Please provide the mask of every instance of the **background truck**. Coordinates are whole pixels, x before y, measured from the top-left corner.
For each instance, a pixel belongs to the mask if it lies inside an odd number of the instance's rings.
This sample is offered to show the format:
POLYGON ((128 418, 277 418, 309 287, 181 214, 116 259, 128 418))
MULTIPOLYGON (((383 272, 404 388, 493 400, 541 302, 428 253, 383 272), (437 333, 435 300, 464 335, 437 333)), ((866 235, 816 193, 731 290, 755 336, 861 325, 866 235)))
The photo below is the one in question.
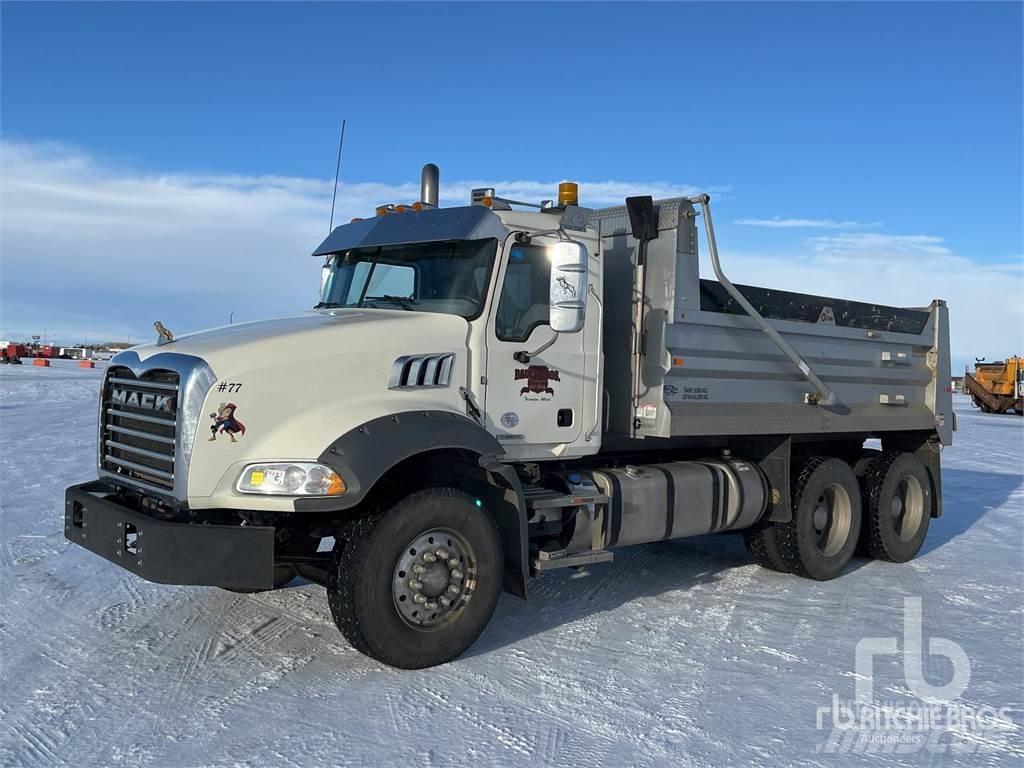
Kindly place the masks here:
POLYGON ((341 632, 359 650, 395 667, 418 668, 451 660, 472 644, 486 625, 502 589, 526 598, 529 578, 550 570, 612 560, 618 547, 704 534, 741 531, 753 560, 768 568, 820 580, 838 577, 854 553, 901 563, 915 556, 941 506, 940 450, 952 440, 947 305, 903 308, 733 284, 722 272, 707 195, 672 199, 630 198, 621 206, 593 211, 577 206, 575 184, 560 184, 558 199, 531 206, 502 198, 492 189, 474 190, 468 207, 439 208, 437 166, 424 169, 420 202, 378 208, 376 216, 337 227, 313 252, 322 261, 321 300, 312 312, 176 337, 159 323, 160 341, 116 354, 104 376, 99 407, 97 480, 66 490, 66 537, 151 581, 252 591, 277 588, 300 574, 326 585, 330 609, 341 632), (700 278, 697 219, 701 219, 714 277, 700 278), (326 537, 334 537, 332 552, 318 551, 326 537))
POLYGON ((965 370, 963 387, 966 393, 970 394, 973 404, 986 413, 1007 413, 1013 410, 1019 415, 1024 414, 1024 359, 1018 356, 1012 356, 1003 361, 986 362, 982 359, 976 361, 974 375, 965 370))

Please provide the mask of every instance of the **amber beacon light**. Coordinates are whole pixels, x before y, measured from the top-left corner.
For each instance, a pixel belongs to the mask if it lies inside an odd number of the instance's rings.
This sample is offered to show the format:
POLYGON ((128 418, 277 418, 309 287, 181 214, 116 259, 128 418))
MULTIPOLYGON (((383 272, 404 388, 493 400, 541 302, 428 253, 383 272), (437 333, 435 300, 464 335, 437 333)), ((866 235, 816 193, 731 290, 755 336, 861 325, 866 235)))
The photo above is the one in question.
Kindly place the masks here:
POLYGON ((559 207, 563 207, 567 205, 578 205, 578 184, 574 182, 561 182, 558 187, 558 203, 559 207))

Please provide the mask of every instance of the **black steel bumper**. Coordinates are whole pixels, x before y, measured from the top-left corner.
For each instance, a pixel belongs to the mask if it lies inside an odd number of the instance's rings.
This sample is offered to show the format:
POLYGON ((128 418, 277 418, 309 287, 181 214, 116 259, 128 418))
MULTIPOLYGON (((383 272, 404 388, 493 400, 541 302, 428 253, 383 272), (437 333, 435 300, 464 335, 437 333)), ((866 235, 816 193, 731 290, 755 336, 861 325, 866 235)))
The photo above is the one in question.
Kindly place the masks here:
POLYGON ((68 487, 65 496, 65 535, 67 539, 150 581, 167 584, 216 586, 243 589, 271 589, 273 585, 274 561, 274 528, 267 526, 214 525, 164 521, 126 507, 112 500, 112 490, 99 481, 68 487))

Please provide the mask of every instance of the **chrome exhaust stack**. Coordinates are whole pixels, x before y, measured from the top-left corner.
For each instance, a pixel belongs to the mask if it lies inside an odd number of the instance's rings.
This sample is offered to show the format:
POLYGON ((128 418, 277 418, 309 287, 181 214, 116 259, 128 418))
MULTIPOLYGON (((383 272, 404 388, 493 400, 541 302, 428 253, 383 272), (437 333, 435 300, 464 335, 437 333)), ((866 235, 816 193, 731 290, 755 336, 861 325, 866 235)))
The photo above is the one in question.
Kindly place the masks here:
POLYGON ((420 201, 430 207, 437 208, 439 199, 439 167, 431 162, 423 166, 421 173, 421 188, 420 201))

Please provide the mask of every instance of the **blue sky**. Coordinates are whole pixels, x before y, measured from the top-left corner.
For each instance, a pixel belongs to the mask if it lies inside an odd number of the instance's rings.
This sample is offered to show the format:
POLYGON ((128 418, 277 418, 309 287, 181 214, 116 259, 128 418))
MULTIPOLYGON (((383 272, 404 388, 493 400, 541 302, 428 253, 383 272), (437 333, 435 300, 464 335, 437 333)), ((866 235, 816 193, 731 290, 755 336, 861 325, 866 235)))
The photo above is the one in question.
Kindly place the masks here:
MULTIPOLYGON (((1018 3, 415 4, 99 4, 63 5, 3 3, 1 134, 9 177, 6 205, 26 199, 19 189, 87 188, 90 173, 116 188, 149 182, 187 191, 218 187, 238 196, 267 192, 266 177, 290 180, 260 202, 261 222, 283 217, 281 258, 298 258, 316 245, 306 228, 325 228, 338 125, 349 120, 343 178, 350 191, 387 190, 414 180, 423 161, 438 162, 445 180, 581 181, 584 196, 599 183, 714 189, 721 247, 758 276, 810 258, 819 269, 833 255, 851 262, 903 258, 927 270, 930 256, 957 260, 954 282, 973 264, 1010 271, 1009 285, 1019 289, 1022 254, 1022 6, 1018 3), (280 212, 274 208, 274 193, 288 198, 280 212)), ((33 214, 24 203, 5 215, 4 311, 0 324, 9 334, 44 321, 65 329, 84 324, 108 331, 148 327, 153 303, 122 282, 117 323, 73 297, 75 290, 43 286, 21 249, 33 229, 15 218, 33 214), (132 321, 128 307, 146 311, 144 321, 132 321), (31 307, 22 297, 29 289, 41 296, 31 307)), ((179 285, 167 310, 197 304, 178 324, 209 324, 225 313, 179 285)), ((138 235, 91 223, 83 228, 99 253, 139 245, 138 235)), ((96 215, 109 223, 115 210, 70 211, 64 227, 96 215)), ((229 253, 228 234, 203 221, 199 227, 229 253)), ((76 196, 65 190, 56 201, 41 196, 34 204, 53 208, 76 196)), ((244 316, 266 302, 246 302, 239 284, 237 305, 244 316)), ((113 289, 108 280, 89 289, 105 299, 113 289)), ((908 296, 902 303, 926 302, 931 296, 908 296)))

